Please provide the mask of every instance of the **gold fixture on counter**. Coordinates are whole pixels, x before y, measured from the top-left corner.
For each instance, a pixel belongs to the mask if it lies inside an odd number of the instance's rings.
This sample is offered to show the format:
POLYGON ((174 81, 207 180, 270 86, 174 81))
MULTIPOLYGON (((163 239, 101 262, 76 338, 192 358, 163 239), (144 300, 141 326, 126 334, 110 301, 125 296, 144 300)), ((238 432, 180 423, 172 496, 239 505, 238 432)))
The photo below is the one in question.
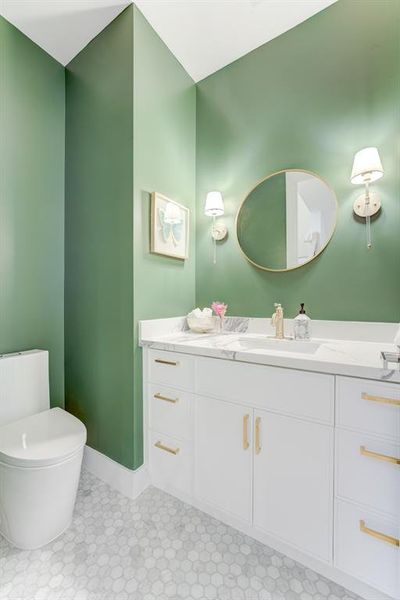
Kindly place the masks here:
POLYGON ((171 454, 176 455, 178 454, 180 449, 178 448, 172 448, 165 445, 160 441, 159 441, 154 444, 155 447, 171 454))
POLYGON ((177 398, 171 398, 161 395, 163 394, 157 393, 155 395, 154 393, 154 398, 157 399, 165 401, 174 404, 178 402, 180 400, 177 398))
POLYGON ((388 404, 398 406, 400 406, 400 400, 378 396, 371 395, 367 393, 362 393, 360 397, 364 400, 372 401, 380 403, 388 404))
POLYGON ((400 465, 400 458, 398 458, 383 454, 371 451, 365 448, 365 446, 360 446, 360 454, 364 456, 391 463, 398 465, 400 465))
POLYGON ((400 541, 399 539, 369 528, 365 524, 365 520, 360 520, 359 524, 360 528, 360 531, 380 540, 400 548, 400 541))
POLYGON ((271 321, 272 326, 275 327, 275 338, 284 340, 284 315, 282 305, 279 303, 274 303, 275 311, 272 316, 271 321))

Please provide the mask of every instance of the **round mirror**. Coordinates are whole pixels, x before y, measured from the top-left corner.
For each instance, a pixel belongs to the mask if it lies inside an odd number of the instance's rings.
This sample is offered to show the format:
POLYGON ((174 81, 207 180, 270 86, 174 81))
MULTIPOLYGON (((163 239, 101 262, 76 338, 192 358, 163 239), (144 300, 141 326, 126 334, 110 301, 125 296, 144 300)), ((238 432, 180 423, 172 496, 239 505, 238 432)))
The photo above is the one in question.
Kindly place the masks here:
POLYGON ((236 226, 239 245, 245 256, 252 264, 264 270, 283 271, 297 268, 312 260, 321 253, 332 237, 336 225, 337 205, 336 197, 333 191, 323 180, 313 173, 301 170, 289 169, 273 174, 262 181, 247 195, 238 212, 236 226))

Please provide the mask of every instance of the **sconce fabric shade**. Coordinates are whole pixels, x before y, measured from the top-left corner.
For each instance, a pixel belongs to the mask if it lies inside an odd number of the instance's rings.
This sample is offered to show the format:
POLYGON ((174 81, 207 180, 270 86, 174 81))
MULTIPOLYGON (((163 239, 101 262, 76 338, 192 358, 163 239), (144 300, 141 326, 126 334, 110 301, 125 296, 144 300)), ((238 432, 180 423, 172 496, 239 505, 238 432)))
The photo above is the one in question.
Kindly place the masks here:
POLYGON ((204 211, 206 216, 220 216, 224 214, 224 205, 222 196, 221 192, 217 191, 212 191, 208 193, 207 192, 205 207, 204 211))
POLYGON ((383 176, 383 168, 378 151, 376 147, 368 147, 357 152, 354 157, 353 167, 351 175, 351 182, 354 184, 363 184, 367 182, 369 183, 377 180, 383 176))

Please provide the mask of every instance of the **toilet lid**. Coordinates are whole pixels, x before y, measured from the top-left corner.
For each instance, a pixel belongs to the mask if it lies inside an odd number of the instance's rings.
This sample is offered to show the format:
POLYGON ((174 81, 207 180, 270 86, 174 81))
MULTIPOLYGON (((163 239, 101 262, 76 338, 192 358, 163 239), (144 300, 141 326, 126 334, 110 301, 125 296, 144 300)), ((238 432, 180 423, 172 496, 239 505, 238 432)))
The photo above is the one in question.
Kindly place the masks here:
POLYGON ((59 408, 53 408, 11 423, 0 428, 0 462, 21 467, 38 467, 56 464, 67 458, 83 447, 86 441, 86 429, 82 422, 69 413, 59 408))

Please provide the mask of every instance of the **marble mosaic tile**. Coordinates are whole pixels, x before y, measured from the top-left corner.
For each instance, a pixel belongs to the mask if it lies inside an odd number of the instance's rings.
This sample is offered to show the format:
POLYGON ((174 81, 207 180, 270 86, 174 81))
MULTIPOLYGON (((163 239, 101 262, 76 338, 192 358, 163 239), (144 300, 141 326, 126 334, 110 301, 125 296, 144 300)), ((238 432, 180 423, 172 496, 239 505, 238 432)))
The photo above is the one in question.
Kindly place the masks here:
POLYGON ((12 547, 0 537, 0 599, 5 600, 284 600, 361 600, 356 596, 312 571, 198 510, 151 486, 135 501, 126 498, 89 473, 83 470, 73 523, 66 533, 42 549, 23 552, 12 547))

